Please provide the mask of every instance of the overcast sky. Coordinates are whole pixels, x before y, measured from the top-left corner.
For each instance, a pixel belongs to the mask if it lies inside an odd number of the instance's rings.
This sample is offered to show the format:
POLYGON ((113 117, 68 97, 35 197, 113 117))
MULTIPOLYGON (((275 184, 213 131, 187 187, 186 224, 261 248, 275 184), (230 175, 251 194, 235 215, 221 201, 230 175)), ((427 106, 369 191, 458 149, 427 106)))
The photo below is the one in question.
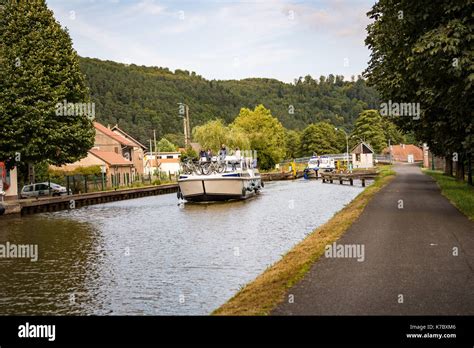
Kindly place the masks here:
POLYGON ((364 44, 365 29, 370 20, 365 16, 376 0, 320 0, 298 1, 276 0, 243 1, 191 0, 184 1, 136 0, 47 0, 48 5, 62 25, 68 28, 76 50, 82 56, 150 66, 157 66, 194 71, 208 79, 240 79, 250 77, 267 77, 292 82, 295 78, 309 74, 315 77, 332 73, 346 76, 359 75, 365 69, 369 58, 369 51, 364 44))

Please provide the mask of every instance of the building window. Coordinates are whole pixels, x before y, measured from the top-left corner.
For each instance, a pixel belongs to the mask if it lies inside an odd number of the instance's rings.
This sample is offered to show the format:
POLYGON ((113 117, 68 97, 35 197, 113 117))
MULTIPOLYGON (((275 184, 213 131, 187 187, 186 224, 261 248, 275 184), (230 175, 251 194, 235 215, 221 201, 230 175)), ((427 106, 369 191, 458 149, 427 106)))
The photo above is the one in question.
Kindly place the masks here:
POLYGON ((118 147, 115 147, 114 149, 116 154, 118 154, 118 147))
POLYGON ((361 155, 360 154, 356 154, 356 161, 360 162, 361 160, 361 155))
POLYGON ((171 159, 174 157, 171 155, 166 156, 167 159, 171 159))

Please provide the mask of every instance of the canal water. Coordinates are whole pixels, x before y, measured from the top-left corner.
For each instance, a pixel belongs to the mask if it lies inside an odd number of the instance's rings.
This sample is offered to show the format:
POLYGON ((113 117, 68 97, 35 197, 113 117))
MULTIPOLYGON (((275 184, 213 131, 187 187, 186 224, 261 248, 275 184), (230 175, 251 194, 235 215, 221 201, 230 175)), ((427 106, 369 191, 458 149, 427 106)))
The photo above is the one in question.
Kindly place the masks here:
POLYGON ((73 210, 20 217, 1 217, 0 222, 0 244, 38 244, 38 259, 35 263, 29 259, 0 258, 0 314, 125 315, 206 315, 224 303, 244 285, 252 280, 311 232, 329 219, 362 191, 362 187, 334 184, 323 184, 319 181, 300 180, 267 183, 263 192, 251 200, 214 204, 190 204, 178 205, 175 194, 149 197, 91 206, 73 210))

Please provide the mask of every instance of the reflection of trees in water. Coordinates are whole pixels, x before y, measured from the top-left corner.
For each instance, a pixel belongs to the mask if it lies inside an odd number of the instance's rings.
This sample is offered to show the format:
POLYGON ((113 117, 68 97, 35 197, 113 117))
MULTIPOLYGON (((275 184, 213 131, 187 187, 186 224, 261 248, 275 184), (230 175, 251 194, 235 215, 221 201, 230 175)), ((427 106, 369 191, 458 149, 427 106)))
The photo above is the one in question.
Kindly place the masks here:
POLYGON ((31 244, 38 244, 38 262, 32 262, 28 259, 0 259, 0 314, 91 314, 93 308, 98 306, 94 293, 90 290, 97 287, 90 283, 99 282, 99 266, 102 261, 101 239, 100 235, 90 224, 67 219, 50 218, 44 215, 3 219, 0 229, 0 243, 31 244))

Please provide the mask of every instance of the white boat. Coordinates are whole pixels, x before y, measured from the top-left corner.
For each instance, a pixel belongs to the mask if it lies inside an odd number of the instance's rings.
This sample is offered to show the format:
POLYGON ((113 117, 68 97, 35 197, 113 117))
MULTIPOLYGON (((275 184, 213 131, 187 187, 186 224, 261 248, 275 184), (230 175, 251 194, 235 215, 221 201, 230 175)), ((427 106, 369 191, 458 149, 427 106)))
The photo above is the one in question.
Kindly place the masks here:
POLYGON ((309 159, 307 166, 307 169, 311 169, 315 171, 324 172, 331 172, 335 170, 335 162, 333 158, 326 156, 314 156, 309 159))
POLYGON ((238 159, 233 156, 227 156, 224 161, 218 163, 215 159, 213 165, 209 170, 210 162, 204 163, 192 164, 193 168, 185 168, 179 177, 178 182, 179 189, 178 194, 178 198, 193 202, 199 202, 222 201, 236 199, 246 199, 255 195, 263 188, 263 184, 255 162, 249 158, 245 159, 238 159))

